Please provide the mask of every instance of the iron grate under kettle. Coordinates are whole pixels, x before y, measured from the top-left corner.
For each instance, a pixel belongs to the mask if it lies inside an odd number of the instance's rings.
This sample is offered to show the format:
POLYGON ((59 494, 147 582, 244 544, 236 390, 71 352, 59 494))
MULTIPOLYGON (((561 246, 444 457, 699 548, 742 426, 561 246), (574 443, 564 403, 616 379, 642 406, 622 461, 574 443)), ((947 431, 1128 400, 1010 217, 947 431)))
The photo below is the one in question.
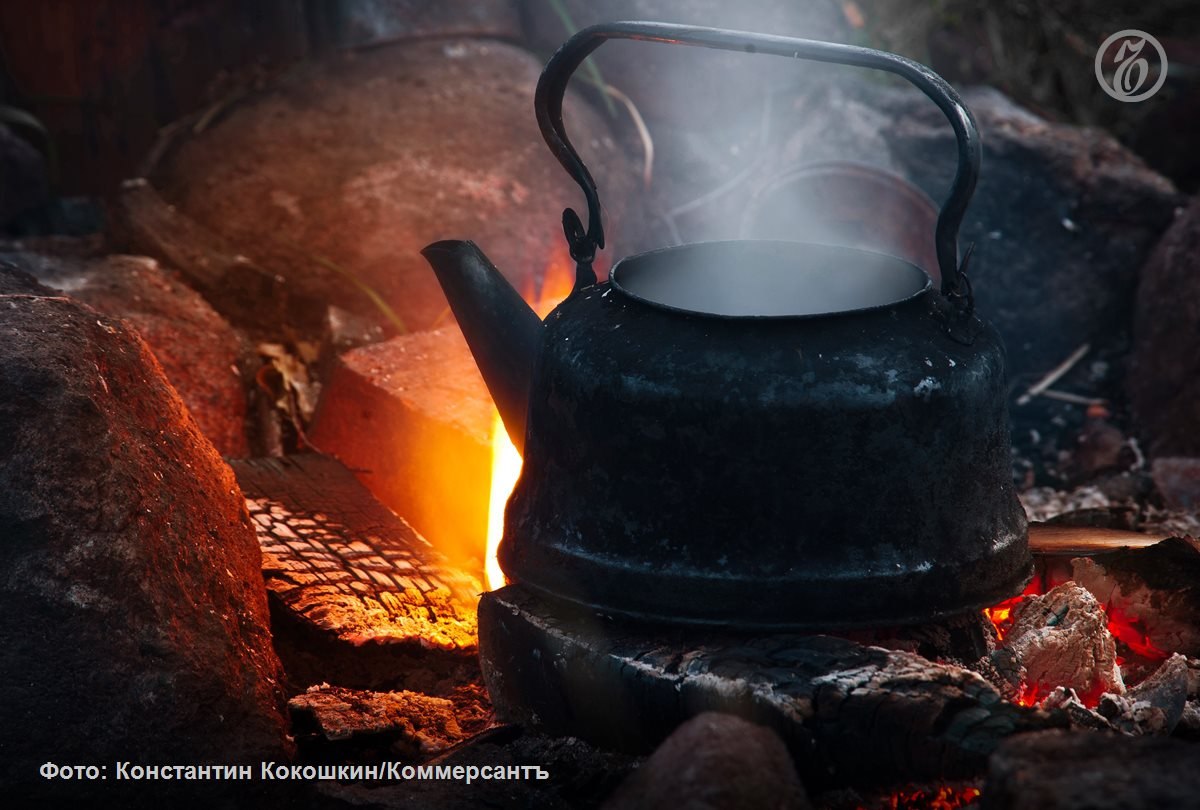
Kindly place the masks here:
POLYGON ((442 241, 425 250, 525 465, 507 508, 499 561, 509 581, 552 603, 664 625, 706 625, 752 630, 787 630, 921 622, 978 609, 1019 593, 1032 574, 1025 519, 1011 482, 1003 346, 996 332, 977 317, 956 236, 978 175, 980 150, 974 119, 953 88, 927 67, 894 54, 839 44, 663 23, 615 22, 579 31, 549 60, 536 89, 535 109, 544 139, 587 197, 587 227, 571 208, 562 219, 578 277, 573 292, 542 322, 471 242, 442 241), (605 241, 596 185, 565 133, 561 109, 568 79, 588 54, 614 37, 749 52, 883 69, 908 79, 939 105, 957 135, 958 169, 934 231, 939 287, 926 271, 901 258, 847 247, 765 240, 695 243, 626 257, 599 283, 590 265, 605 241))

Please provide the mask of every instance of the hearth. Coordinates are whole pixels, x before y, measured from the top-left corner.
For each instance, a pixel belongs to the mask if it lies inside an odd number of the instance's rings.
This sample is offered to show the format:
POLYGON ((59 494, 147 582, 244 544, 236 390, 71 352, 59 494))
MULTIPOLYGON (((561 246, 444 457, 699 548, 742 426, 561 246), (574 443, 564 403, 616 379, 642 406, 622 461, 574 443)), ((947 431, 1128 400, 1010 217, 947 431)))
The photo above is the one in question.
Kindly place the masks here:
MULTIPOLYGON (((1058 75, 1072 104, 1047 107, 1044 82, 962 62, 986 40, 992 61, 1024 52, 1066 18, 995 51, 1010 12, 950 0, 945 21, 902 3, 927 40, 899 41, 884 3, 763 0, 494 0, 466 5, 334 0, 247 12, 230 0, 165 4, 126 26, 115 9, 155 3, 47 4, 0 27, 0 168, 0 258, 0 706, 0 790, 35 805, 592 808, 777 807, 829 810, 1190 806, 1200 788, 1200 481, 1194 389, 1200 207, 1105 131, 1055 121, 1099 121, 1130 142, 1139 109, 1101 92, 1122 55, 1091 52, 1111 31, 1071 31, 1066 51, 1104 106, 1058 75), (100 95, 77 100, 95 128, 82 148, 30 65, 28 42, 69 38, 96 58, 100 95), (74 205, 37 180, 37 157, 63 156, 61 183, 84 183, 79 155, 116 153, 137 150, 98 174, 132 178, 106 189, 104 226, 65 217, 74 205), (227 65, 198 43, 226 42, 225 28, 272 41, 284 64, 227 65), (110 88, 133 93, 153 76, 153 115, 131 115, 110 88)), ((1163 39, 1172 64, 1160 101, 1177 106, 1194 85, 1184 40, 1163 39)))

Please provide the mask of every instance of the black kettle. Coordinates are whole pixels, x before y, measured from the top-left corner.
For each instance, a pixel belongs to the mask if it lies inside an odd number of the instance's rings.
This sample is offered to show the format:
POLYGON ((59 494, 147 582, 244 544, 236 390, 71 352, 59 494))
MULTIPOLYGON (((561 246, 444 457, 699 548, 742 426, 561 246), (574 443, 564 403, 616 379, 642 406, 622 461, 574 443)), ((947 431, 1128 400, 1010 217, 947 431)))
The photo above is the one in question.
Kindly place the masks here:
POLYGON ((986 606, 1018 593, 1032 574, 1025 519, 1011 480, 1003 346, 996 332, 978 318, 956 235, 979 171, 979 141, 972 116, 953 89, 927 67, 890 53, 832 43, 661 23, 617 22, 581 30, 550 59, 536 88, 535 109, 544 139, 587 197, 587 226, 568 208, 563 225, 578 274, 574 290, 542 323, 472 242, 440 241, 425 249, 525 465, 507 508, 499 561, 509 579, 546 596, 609 614, 659 622, 763 628, 807 628, 916 622, 986 606), (599 284, 590 265, 604 238, 596 185, 565 134, 561 112, 567 80, 589 52, 613 38, 684 44, 878 68, 900 75, 922 89, 946 115, 958 138, 958 172, 938 217, 935 240, 941 283, 935 288, 929 273, 899 258, 851 248, 778 241, 732 241, 689 244, 623 258, 599 284))

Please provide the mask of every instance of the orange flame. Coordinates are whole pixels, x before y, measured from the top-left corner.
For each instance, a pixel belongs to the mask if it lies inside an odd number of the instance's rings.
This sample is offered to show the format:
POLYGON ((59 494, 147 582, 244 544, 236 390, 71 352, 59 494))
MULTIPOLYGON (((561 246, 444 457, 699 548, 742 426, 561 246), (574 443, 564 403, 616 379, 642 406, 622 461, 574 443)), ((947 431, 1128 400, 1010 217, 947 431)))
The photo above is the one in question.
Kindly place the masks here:
MULTIPOLYGON (((521 473, 522 459, 508 435, 498 411, 494 411, 491 435, 492 461, 486 541, 485 574, 487 590, 495 590, 505 585, 506 581, 497 559, 497 551, 503 535, 505 506, 521 473)), ((552 256, 546 267, 539 286, 533 278, 522 291, 522 296, 541 318, 545 318, 571 291, 574 285, 574 268, 566 248, 562 245, 552 256)))
POLYGON ((882 803, 874 806, 883 810, 904 810, 920 808, 924 810, 958 810, 972 805, 978 801, 981 796, 980 788, 943 785, 932 787, 915 787, 899 790, 887 797, 882 803))

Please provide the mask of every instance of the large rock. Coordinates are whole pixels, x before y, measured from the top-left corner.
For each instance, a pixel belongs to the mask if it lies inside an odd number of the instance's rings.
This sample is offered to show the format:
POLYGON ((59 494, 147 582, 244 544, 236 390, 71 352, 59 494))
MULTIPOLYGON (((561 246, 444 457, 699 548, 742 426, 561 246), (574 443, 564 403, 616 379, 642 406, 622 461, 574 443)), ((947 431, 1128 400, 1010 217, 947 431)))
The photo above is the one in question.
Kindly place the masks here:
POLYGON ((648 760, 619 787, 603 806, 607 810, 670 810, 681 807, 696 810, 733 810, 753 807, 780 810, 807 810, 811 805, 782 740, 774 732, 735 716, 713 712, 705 712, 684 723, 662 743, 648 760))
POLYGON ((308 24, 320 44, 341 47, 358 47, 420 37, 481 36, 515 40, 521 39, 521 24, 515 0, 478 0, 430 3, 423 0, 340 0, 339 2, 310 4, 305 10, 310 17, 308 24))
POLYGON ((45 160, 37 150, 7 127, 0 123, 0 227, 5 226, 17 216, 45 203, 49 197, 49 181, 45 160))
MULTIPOLYGON (((1169 223, 1180 198, 1169 181, 1147 168, 1141 160, 1102 131, 1044 121, 993 89, 965 92, 965 100, 977 118, 983 146, 983 161, 979 182, 958 239, 962 248, 975 243, 970 272, 980 312, 1000 330, 1009 349, 1010 373, 1040 376, 1052 369, 1085 342, 1103 346, 1128 333, 1139 269, 1169 223)), ((899 172, 940 203, 946 196, 955 166, 955 137, 943 114, 918 91, 846 82, 798 100, 794 113, 800 127, 783 148, 782 164, 839 158, 858 160, 899 172)))
MULTIPOLYGON (((404 43, 363 52, 338 54, 323 62, 295 69, 276 84, 237 106, 213 126, 179 146, 151 180, 186 214, 300 292, 385 321, 374 295, 392 309, 409 331, 429 328, 446 310, 445 299, 419 250, 432 241, 447 238, 474 239, 519 287, 536 289, 547 269, 566 255, 560 216, 565 205, 581 206, 581 193, 544 146, 532 113, 532 96, 541 65, 528 52, 491 40, 447 40, 404 43)), ((627 160, 608 135, 605 121, 578 99, 568 99, 566 117, 601 188, 614 239, 631 200, 637 166, 627 160)))
POLYGON ((43 284, 59 290, 109 316, 127 319, 151 348, 169 381, 176 389, 204 434, 223 456, 240 457, 249 454, 246 435, 246 394, 238 368, 242 348, 237 333, 203 298, 151 258, 136 256, 87 256, 49 246, 34 245, 8 253, 0 245, 0 257, 35 276, 43 284))
MULTIPOLYGON (((6 797, 79 798, 116 790, 114 764, 254 763, 281 757, 286 751, 280 666, 271 646, 259 548, 233 475, 198 429, 146 346, 126 325, 41 286, 25 275, 6 269, 0 273, 0 554, 0 778, 6 797), (45 763, 107 765, 109 779, 103 783, 40 779, 38 768, 45 763)), ((155 787, 141 784, 138 798, 145 802, 155 787)))
POLYGON ((988 776, 982 792, 982 810, 1073 810, 1086 807, 1095 810, 1149 810, 1159 808, 1195 808, 1200 806, 1200 770, 1195 767, 1198 760, 1196 746, 1176 740, 1152 737, 1133 738, 1117 734, 1058 730, 1015 735, 1007 740, 990 759, 988 776))
POLYGON ((1134 317, 1134 348, 1128 383, 1137 432, 1145 441, 1143 447, 1155 456, 1200 456, 1200 352, 1196 352, 1196 338, 1200 330, 1200 198, 1196 198, 1175 221, 1142 268, 1134 317))

